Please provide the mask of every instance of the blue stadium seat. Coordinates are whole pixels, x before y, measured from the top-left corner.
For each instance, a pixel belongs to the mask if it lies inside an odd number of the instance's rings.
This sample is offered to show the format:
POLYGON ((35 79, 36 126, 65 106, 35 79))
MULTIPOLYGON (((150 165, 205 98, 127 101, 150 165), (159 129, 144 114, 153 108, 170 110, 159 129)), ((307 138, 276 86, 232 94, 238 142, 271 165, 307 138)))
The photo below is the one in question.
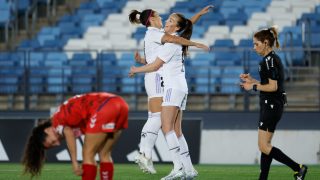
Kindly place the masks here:
POLYGON ((31 67, 29 73, 29 84, 30 82, 29 89, 30 93, 41 93, 45 92, 46 86, 46 82, 48 75, 48 70, 45 68, 41 66, 36 67, 35 65, 35 67, 31 67))
POLYGON ((248 19, 247 15, 243 12, 235 12, 237 13, 233 13, 229 14, 227 18, 226 17, 226 21, 225 24, 232 28, 233 26, 238 25, 243 25, 245 24, 247 19, 248 19))
POLYGON ((0 65, 0 93, 17 93, 19 90, 19 85, 21 82, 20 78, 21 79, 24 72, 24 70, 23 68, 11 67, 4 67, 0 65))
POLYGON ((210 16, 205 16, 201 17, 201 18, 197 24, 199 24, 205 28, 206 29, 208 29, 209 26, 214 25, 220 25, 225 24, 225 19, 222 13, 218 12, 217 12, 210 14, 210 16))
POLYGON ((241 39, 239 43, 238 47, 245 48, 253 48, 253 43, 252 39, 241 39))
MULTIPOLYGON (((192 66, 193 70, 195 86, 195 93, 207 93, 211 92, 209 90, 210 87, 209 82, 210 82, 209 79, 210 72, 208 68, 209 67, 198 67, 192 66)), ((190 72, 189 70, 188 72, 190 72)))
POLYGON ((60 66, 67 65, 67 62, 68 58, 66 54, 62 52, 48 52, 44 62, 45 66, 60 66))
POLYGON ((240 93, 241 91, 241 89, 239 85, 240 80, 239 75, 244 72, 243 67, 241 66, 235 66, 233 67, 225 67, 222 74, 221 79, 221 93, 233 94, 240 93))
POLYGON ((239 54, 234 52, 216 52, 216 65, 223 66, 229 66, 240 65, 241 63, 241 58, 239 54))
POLYGON ((213 64, 214 64, 215 56, 215 54, 213 53, 197 53, 192 59, 191 61, 190 59, 190 64, 193 66, 209 66, 213 64))
POLYGON ((209 74, 210 74, 209 80, 210 86, 210 93, 214 93, 218 92, 221 85, 222 68, 218 66, 214 67, 211 67, 210 70, 209 74))
POLYGON ((84 93, 93 91, 96 88, 94 88, 96 80, 95 79, 97 78, 95 78, 97 74, 96 69, 96 67, 92 66, 91 67, 81 66, 74 66, 73 68, 72 66, 71 80, 72 86, 71 86, 73 94, 74 93, 84 93))
POLYGON ((69 62, 69 65, 72 66, 77 66, 81 67, 92 66, 96 63, 95 62, 92 58, 90 53, 86 53, 84 52, 82 53, 77 53, 73 54, 73 56, 69 62))
POLYGON ((232 48, 234 47, 234 43, 232 39, 217 39, 215 42, 213 47, 216 48, 232 48))
POLYGON ((47 92, 50 93, 64 93, 68 92, 68 86, 70 83, 70 78, 69 78, 71 74, 71 69, 69 68, 63 67, 65 68, 50 68, 48 69, 47 86, 47 92))
POLYGON ((100 55, 99 60, 101 61, 102 65, 108 67, 108 66, 112 66, 116 65, 117 59, 115 53, 111 52, 102 52, 100 55))
POLYGON ((104 91, 111 92, 115 92, 120 91, 121 81, 121 79, 122 75, 119 67, 114 65, 109 65, 107 66, 103 66, 102 69, 102 90, 104 91))

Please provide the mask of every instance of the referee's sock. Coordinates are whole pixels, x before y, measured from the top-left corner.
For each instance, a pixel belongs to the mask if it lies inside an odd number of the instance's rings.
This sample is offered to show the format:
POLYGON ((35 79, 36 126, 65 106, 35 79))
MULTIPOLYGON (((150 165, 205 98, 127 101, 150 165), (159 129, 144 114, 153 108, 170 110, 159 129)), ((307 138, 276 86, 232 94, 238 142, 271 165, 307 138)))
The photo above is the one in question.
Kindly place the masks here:
POLYGON ((270 152, 269 156, 282 163, 288 166, 294 171, 299 171, 300 169, 300 168, 299 164, 294 161, 289 157, 285 154, 279 149, 275 147, 272 147, 271 151, 270 152))
POLYGON ((261 153, 260 162, 260 175, 259 180, 267 180, 268 178, 268 176, 272 159, 270 156, 263 153, 261 153))

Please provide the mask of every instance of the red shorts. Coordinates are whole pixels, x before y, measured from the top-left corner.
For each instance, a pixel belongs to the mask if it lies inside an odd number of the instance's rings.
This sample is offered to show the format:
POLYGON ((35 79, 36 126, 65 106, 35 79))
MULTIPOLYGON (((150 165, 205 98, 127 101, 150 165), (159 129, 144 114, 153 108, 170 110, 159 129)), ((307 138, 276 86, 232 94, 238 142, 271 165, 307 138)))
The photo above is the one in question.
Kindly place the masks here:
POLYGON ((128 114, 129 108, 127 103, 121 97, 117 96, 113 97, 111 97, 105 101, 108 101, 100 107, 97 111, 97 112, 92 115, 86 125, 85 132, 83 133, 92 133, 111 132, 115 132, 115 131, 128 128, 128 114))

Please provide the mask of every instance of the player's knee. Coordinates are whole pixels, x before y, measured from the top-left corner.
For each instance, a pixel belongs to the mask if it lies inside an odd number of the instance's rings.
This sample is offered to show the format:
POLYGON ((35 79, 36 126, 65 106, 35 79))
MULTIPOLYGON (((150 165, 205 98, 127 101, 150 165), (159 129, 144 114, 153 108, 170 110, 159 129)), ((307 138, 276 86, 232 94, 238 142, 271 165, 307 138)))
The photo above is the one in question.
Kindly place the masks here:
POLYGON ((111 162, 112 158, 111 157, 111 151, 103 151, 105 152, 101 152, 100 151, 99 156, 100 161, 105 162, 111 162))
POLYGON ((82 153, 83 157, 83 161, 86 162, 94 162, 94 157, 96 153, 92 148, 83 148, 83 152, 82 153))
POLYGON ((269 154, 269 148, 270 150, 269 145, 268 143, 261 143, 261 142, 257 145, 259 146, 259 150, 263 153, 265 154, 269 154))
POLYGON ((175 132, 178 138, 182 136, 182 131, 179 129, 175 129, 175 132))

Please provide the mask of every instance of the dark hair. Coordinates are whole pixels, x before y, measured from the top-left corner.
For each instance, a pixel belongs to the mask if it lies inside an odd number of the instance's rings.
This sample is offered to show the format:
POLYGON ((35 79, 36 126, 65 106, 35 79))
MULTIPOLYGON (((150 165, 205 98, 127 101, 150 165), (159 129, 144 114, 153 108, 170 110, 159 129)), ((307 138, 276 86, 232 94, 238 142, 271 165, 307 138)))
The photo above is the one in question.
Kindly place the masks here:
MULTIPOLYGON (((183 15, 179 13, 175 13, 175 14, 178 18, 177 21, 177 25, 179 28, 179 30, 177 31, 180 35, 180 37, 182 37, 186 39, 190 40, 191 36, 192 36, 193 26, 192 22, 183 15)), ((182 52, 183 57, 185 57, 187 56, 188 46, 182 46, 183 48, 182 47, 183 54, 182 52)))
POLYGON ((136 10, 132 10, 130 14, 129 15, 129 20, 131 23, 140 24, 140 23, 146 26, 146 27, 150 26, 150 17, 153 17, 154 15, 154 11, 151 9, 147 9, 140 12, 136 10), (137 17, 138 13, 140 15, 138 19, 137 17))
POLYGON ((43 131, 47 128, 51 126, 51 122, 52 121, 48 120, 44 122, 43 122, 33 129, 25 147, 24 155, 22 159, 22 163, 24 166, 24 174, 30 174, 32 178, 33 177, 39 175, 45 159, 45 148, 43 144, 44 141, 47 136, 47 134, 43 131))
POLYGON ((264 42, 266 39, 269 43, 269 45, 272 49, 272 47, 276 46, 276 48, 279 48, 280 46, 278 38, 278 32, 276 26, 273 26, 267 29, 264 29, 259 31, 254 34, 254 37, 258 40, 262 42, 264 42))

